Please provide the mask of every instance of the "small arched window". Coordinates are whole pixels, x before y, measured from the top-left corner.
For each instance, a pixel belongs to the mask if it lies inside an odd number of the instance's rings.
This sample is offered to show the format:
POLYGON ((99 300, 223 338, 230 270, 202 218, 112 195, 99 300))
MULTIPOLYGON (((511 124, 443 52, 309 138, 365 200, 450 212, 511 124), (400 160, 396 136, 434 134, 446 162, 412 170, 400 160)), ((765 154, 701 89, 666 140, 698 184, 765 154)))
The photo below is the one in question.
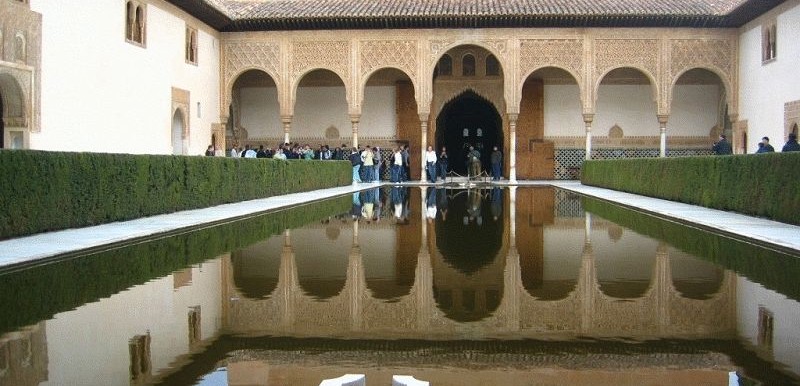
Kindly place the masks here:
POLYGON ((185 54, 185 58, 187 62, 193 64, 197 64, 197 31, 194 29, 187 26, 186 29, 185 54))
POLYGON ((14 41, 14 61, 21 63, 26 63, 27 59, 26 44, 25 39, 21 32, 16 34, 14 41))
POLYGON ((472 54, 468 54, 463 56, 462 61, 462 76, 475 76, 475 58, 472 54))
POLYGON ((145 5, 136 3, 135 1, 128 1, 126 4, 126 22, 125 26, 126 40, 129 42, 144 45, 146 40, 146 10, 145 5))
POLYGON ((446 54, 441 57, 437 66, 438 70, 438 75, 445 76, 452 76, 452 58, 450 55, 446 54))
POLYGON ((496 76, 500 75, 500 65, 497 59, 494 55, 489 55, 486 59, 486 76, 496 76))

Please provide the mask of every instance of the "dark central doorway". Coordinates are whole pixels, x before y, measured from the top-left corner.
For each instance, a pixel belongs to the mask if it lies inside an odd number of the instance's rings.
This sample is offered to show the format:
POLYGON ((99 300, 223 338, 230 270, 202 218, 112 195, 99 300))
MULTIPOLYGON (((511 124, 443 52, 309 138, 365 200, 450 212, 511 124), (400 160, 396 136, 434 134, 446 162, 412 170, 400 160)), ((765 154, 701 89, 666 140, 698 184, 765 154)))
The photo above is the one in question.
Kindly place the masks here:
POLYGON ((481 152, 482 170, 489 171, 489 161, 493 146, 497 145, 499 150, 503 151, 502 119, 493 105, 488 101, 472 91, 467 91, 445 105, 437 118, 436 140, 437 154, 441 151, 442 145, 447 148, 449 159, 449 169, 461 175, 467 175, 466 155, 470 144, 481 152))

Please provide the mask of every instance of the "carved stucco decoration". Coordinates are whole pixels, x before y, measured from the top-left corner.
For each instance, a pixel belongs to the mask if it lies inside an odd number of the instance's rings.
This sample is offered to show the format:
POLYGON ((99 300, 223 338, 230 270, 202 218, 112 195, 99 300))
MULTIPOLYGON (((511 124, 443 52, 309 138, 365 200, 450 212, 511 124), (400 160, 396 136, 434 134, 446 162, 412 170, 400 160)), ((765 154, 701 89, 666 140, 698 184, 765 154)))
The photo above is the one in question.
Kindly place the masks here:
MULTIPOLYGON (((595 66, 595 90, 599 85, 603 76, 613 69, 625 67, 629 67, 637 69, 643 72, 654 84, 652 85, 658 89, 660 47, 659 40, 655 39, 597 39, 594 46, 595 66)), ((596 97, 596 90, 594 94, 596 97)))
POLYGON ((224 98, 221 108, 223 111, 223 115, 227 115, 227 107, 231 102, 231 93, 233 85, 236 79, 242 72, 252 69, 257 69, 265 71, 273 80, 280 91, 280 45, 276 42, 256 42, 245 41, 241 42, 231 42, 225 43, 223 52, 224 58, 223 79, 225 79, 225 88, 223 91, 224 98))
POLYGON ((531 74, 535 70, 546 67, 559 67, 568 71, 575 77, 577 82, 582 88, 583 78, 583 39, 538 39, 534 40, 520 40, 520 71, 519 84, 524 83, 525 78, 531 74))
POLYGON ((735 46, 732 41, 721 39, 676 39, 670 41, 670 80, 668 89, 663 91, 667 93, 667 99, 671 101, 672 92, 675 84, 680 76, 687 71, 696 68, 703 68, 711 71, 718 75, 725 89, 726 97, 729 105, 734 105, 734 99, 737 91, 733 89, 736 59, 735 46))
POLYGON ((374 71, 381 68, 392 67, 400 69, 406 73, 412 80, 416 81, 417 73, 417 42, 413 40, 386 40, 382 41, 361 41, 360 46, 361 68, 361 74, 363 83, 367 81, 366 77, 374 71))
POLYGON ((326 69, 334 72, 339 76, 347 88, 349 88, 350 82, 350 48, 351 46, 349 41, 297 41, 292 43, 290 57, 291 62, 290 69, 291 84, 295 87, 300 79, 308 70, 319 69, 326 69))

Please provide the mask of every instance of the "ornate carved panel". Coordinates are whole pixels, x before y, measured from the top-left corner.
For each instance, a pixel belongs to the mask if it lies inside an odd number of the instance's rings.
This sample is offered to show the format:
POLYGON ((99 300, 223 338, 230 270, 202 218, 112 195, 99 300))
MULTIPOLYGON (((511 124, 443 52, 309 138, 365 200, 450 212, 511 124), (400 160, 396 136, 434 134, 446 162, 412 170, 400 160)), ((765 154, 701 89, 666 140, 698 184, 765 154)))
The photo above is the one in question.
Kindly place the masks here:
POLYGON ((583 64, 583 41, 580 39, 539 39, 535 40, 524 40, 520 41, 520 82, 524 81, 523 77, 527 74, 536 69, 547 66, 557 66, 562 67, 574 73, 577 77, 578 84, 582 82, 583 64))
POLYGON ((595 58, 595 77, 598 79, 609 70, 620 67, 632 67, 642 70, 646 70, 654 77, 658 76, 660 49, 659 40, 655 39, 597 39, 595 42, 594 52, 595 58))
POLYGON ((280 48, 277 42, 230 42, 225 45, 224 55, 225 59, 224 72, 224 79, 229 83, 233 81, 233 77, 244 69, 251 68, 260 68, 267 71, 277 84, 281 80, 278 76, 280 67, 280 48))
POLYGON ((347 86, 350 78, 349 68, 350 48, 350 41, 297 41, 292 43, 291 48, 291 66, 290 71, 292 84, 301 76, 302 72, 310 68, 324 68, 335 72, 344 78, 342 80, 347 86))
POLYGON ((722 71, 729 80, 733 72, 733 66, 736 61, 732 44, 730 41, 717 39, 713 40, 705 39, 680 39, 671 41, 671 76, 673 79, 684 71, 694 68, 701 67, 713 67, 722 71))
POLYGON ((361 64, 361 73, 362 77, 381 67, 391 66, 399 68, 406 72, 409 77, 413 79, 417 76, 417 42, 413 40, 388 40, 386 41, 362 41, 360 46, 361 64))

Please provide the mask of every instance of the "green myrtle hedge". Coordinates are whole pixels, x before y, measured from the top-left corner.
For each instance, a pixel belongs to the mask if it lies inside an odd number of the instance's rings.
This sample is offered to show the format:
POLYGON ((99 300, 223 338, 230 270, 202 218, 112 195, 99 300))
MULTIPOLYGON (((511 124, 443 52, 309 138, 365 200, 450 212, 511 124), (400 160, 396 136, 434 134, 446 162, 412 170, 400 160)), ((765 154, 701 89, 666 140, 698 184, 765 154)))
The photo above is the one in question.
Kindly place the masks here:
POLYGON ((800 153, 771 153, 767 154, 662 158, 607 160, 584 161, 581 178, 583 184, 608 188, 643 195, 768 218, 787 223, 800 224, 800 179, 797 174, 800 169, 800 153))
POLYGON ((623 208, 617 205, 595 199, 583 197, 582 204, 585 210, 646 236, 664 241, 677 248, 701 259, 716 263, 768 288, 781 293, 795 300, 800 300, 800 287, 797 283, 800 273, 800 261, 797 257, 759 247, 752 244, 724 237, 713 233, 700 231, 695 228, 669 221, 658 219, 646 214, 623 208))
POLYGON ((281 211, 271 212, 252 218, 120 248, 21 270, 0 275, 0 306, 5 311, 0 313, 0 334, 50 318, 54 315, 112 295, 131 287, 169 274, 183 268, 253 244, 289 229, 350 211, 351 203, 350 196, 341 196, 336 198, 312 203, 281 211))
POLYGON ((0 239, 47 231, 99 224, 290 193, 345 185, 351 183, 351 168, 348 162, 340 161, 283 160, 185 156, 54 152, 22 150, 0 150, 0 239))

